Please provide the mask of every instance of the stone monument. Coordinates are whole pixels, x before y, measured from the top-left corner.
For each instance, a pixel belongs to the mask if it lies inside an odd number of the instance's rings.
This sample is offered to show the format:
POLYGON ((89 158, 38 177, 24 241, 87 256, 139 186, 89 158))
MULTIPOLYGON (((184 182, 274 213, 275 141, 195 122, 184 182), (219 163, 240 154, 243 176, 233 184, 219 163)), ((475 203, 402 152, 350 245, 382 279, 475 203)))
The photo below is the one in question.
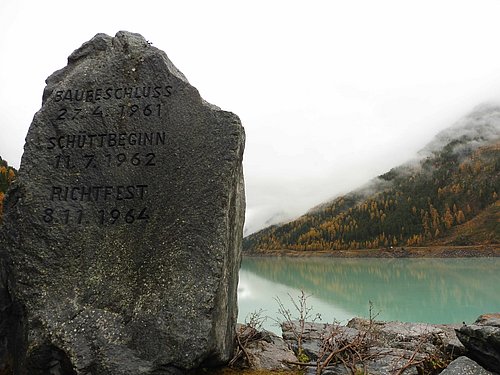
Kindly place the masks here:
POLYGON ((233 354, 237 313, 237 288, 245 205, 242 166, 244 130, 237 116, 205 102, 163 52, 153 46, 138 34, 118 32, 114 38, 100 33, 71 54, 66 67, 52 74, 46 81, 42 107, 35 115, 27 136, 18 177, 6 199, 1 248, 0 329, 4 334, 0 352, 5 367, 12 366, 16 374, 72 374, 113 375, 168 374, 227 362, 233 354))

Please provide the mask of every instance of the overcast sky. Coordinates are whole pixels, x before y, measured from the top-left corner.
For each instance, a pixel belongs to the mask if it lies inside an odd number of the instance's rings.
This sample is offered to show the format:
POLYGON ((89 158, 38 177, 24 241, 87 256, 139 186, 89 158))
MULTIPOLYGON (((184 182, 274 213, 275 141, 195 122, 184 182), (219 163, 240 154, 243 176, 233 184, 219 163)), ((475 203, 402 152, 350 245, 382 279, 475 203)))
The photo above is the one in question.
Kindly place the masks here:
POLYGON ((500 102, 500 0, 432 0, 256 1, 171 1, 87 0, 83 2, 39 0, 0 0, 0 155, 15 167, 19 166, 25 136, 34 114, 40 107, 45 77, 66 65, 67 55, 101 31, 114 36, 119 29, 140 33, 155 46, 163 50, 206 100, 240 116, 247 134, 244 165, 247 193, 247 232, 256 229, 272 215, 297 216, 316 204, 353 188, 411 158, 439 131, 451 125, 480 102, 500 102))

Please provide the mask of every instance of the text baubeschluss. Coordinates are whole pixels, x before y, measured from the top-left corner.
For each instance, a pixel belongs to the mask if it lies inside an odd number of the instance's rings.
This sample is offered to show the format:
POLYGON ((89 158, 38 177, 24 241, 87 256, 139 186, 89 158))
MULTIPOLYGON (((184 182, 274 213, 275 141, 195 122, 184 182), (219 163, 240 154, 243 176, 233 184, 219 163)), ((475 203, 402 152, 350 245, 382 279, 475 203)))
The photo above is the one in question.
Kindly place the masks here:
POLYGON ((149 86, 129 87, 111 87, 87 89, 71 89, 59 90, 55 92, 55 102, 93 102, 91 103, 102 100, 117 100, 128 99, 153 98, 157 99, 163 97, 170 97, 173 92, 173 86, 169 85, 154 85, 149 86))

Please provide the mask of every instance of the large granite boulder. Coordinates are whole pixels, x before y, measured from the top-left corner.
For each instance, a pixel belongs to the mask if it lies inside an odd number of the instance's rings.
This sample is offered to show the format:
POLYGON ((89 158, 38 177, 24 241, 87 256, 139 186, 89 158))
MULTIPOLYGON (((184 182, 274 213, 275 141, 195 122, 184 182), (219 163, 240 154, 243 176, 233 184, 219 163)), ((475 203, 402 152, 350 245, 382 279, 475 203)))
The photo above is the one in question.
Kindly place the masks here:
POLYGON ((244 132, 238 117, 205 102, 165 54, 137 34, 119 31, 114 38, 100 33, 71 54, 66 67, 50 76, 44 91, 42 108, 35 116, 28 133, 18 178, 7 196, 1 239, 0 327, 4 336, 0 350, 4 368, 13 367, 16 374, 128 374, 165 374, 228 361, 233 353, 237 312, 237 287, 244 213, 244 190, 242 168, 244 132))
POLYGON ((485 314, 478 317, 474 324, 470 325, 465 325, 456 330, 457 337, 463 344, 467 350, 467 355, 488 370, 500 373, 500 313, 494 314, 485 314))

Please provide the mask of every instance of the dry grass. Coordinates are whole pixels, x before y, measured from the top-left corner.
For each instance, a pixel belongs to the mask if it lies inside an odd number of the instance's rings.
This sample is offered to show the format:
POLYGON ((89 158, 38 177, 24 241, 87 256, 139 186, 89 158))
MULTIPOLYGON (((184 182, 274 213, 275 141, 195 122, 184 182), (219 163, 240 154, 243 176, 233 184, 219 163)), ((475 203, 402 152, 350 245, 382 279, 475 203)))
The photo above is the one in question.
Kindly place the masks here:
POLYGON ((275 371, 265 370, 257 370, 243 369, 223 368, 215 369, 197 372, 196 374, 217 375, 276 375, 302 375, 304 374, 303 370, 295 370, 281 371, 273 370, 275 371))

